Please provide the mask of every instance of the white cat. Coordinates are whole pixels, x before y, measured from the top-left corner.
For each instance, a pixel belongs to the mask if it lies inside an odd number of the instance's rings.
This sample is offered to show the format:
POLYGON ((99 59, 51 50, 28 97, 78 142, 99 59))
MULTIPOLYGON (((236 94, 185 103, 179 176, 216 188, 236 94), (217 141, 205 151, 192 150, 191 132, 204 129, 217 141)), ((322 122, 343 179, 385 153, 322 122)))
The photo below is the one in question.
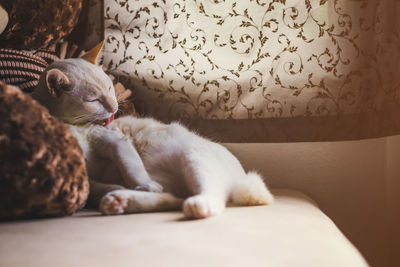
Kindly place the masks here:
POLYGON ((257 173, 251 172, 246 174, 238 160, 223 146, 196 135, 178 123, 164 124, 152 119, 127 116, 112 121, 118 106, 112 82, 99 66, 94 65, 101 44, 81 58, 61 60, 50 65, 43 75, 33 95, 38 101, 49 109, 50 113, 58 117, 70 126, 71 133, 76 137, 83 151, 91 184, 91 192, 88 202, 98 206, 103 214, 115 214, 182 209, 186 218, 205 218, 222 212, 229 201, 239 205, 265 205, 273 202, 273 197, 257 173), (122 187, 110 184, 118 184, 122 187))

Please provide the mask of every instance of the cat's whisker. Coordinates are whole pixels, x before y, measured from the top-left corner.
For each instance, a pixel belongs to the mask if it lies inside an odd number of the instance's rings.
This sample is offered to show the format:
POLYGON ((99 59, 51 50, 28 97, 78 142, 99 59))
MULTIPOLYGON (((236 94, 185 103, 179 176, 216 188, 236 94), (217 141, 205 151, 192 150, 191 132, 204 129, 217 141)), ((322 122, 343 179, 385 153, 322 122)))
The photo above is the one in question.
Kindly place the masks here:
POLYGON ((119 105, 129 102, 128 100, 121 100, 123 101, 118 101, 118 105, 119 105))
POLYGON ((75 120, 78 120, 87 118, 89 116, 87 115, 79 115, 81 116, 77 116, 73 119, 75 120))
POLYGON ((117 99, 117 102, 120 103, 132 102, 134 98, 128 98, 124 99, 117 99))
POLYGON ((83 115, 79 115, 73 118, 72 121, 73 124, 78 124, 82 122, 87 122, 91 123, 99 119, 95 118, 94 119, 92 115, 82 114, 83 115))
POLYGON ((72 119, 72 121, 78 122, 78 121, 83 119, 87 119, 89 117, 86 115, 79 115, 81 116, 77 116, 72 119))

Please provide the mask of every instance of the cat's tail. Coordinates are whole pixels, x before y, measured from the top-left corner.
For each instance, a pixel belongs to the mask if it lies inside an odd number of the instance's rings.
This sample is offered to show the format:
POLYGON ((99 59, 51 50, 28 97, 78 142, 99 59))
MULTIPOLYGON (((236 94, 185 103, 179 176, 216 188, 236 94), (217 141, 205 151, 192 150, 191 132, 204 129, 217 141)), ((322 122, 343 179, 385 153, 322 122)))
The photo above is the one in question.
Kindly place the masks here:
POLYGON ((246 176, 241 179, 239 179, 232 189, 230 197, 231 202, 237 205, 266 205, 274 203, 274 198, 264 183, 262 177, 258 173, 254 172, 249 172, 246 176))

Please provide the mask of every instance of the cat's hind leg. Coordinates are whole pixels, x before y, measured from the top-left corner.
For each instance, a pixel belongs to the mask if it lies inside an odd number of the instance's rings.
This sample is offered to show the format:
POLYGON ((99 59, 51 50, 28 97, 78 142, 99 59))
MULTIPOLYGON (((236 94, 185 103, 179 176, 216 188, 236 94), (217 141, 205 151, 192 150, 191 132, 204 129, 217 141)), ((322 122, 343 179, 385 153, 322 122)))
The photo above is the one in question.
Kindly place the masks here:
POLYGON ((124 189, 124 187, 120 185, 114 184, 108 184, 95 181, 91 179, 89 179, 90 186, 90 190, 86 205, 89 208, 95 208, 97 209, 102 198, 109 192, 117 190, 124 189))
POLYGON ((126 189, 122 189, 109 192, 104 196, 100 202, 99 208, 102 213, 108 215, 113 215, 134 213, 147 212, 151 212, 173 210, 177 210, 181 209, 183 200, 174 196, 170 193, 166 193, 146 192, 126 189))
POLYGON ((93 126, 88 134, 88 140, 98 155, 106 159, 109 159, 118 170, 122 177, 124 184, 126 187, 143 191, 159 192, 163 192, 163 187, 159 184, 151 179, 145 168, 140 156, 133 145, 124 135, 121 130, 116 127, 107 128, 102 126, 93 126))
POLYGON ((184 178, 191 196, 186 199, 183 204, 183 212, 186 218, 191 219, 198 219, 205 218, 219 214, 225 209, 230 185, 230 180, 226 171, 222 170, 217 159, 212 159, 213 155, 205 147, 205 152, 202 153, 201 148, 194 153, 186 152, 186 160, 183 165, 184 167, 184 178))
MULTIPOLYGON (((224 179, 214 179, 213 181, 209 181, 210 177, 201 177, 197 174, 198 187, 201 188, 199 194, 189 197, 183 204, 183 211, 186 218, 204 218, 219 214, 223 211, 226 205, 225 193, 224 188, 229 190, 228 196, 228 200, 234 204, 243 206, 262 205, 268 205, 274 203, 274 198, 264 183, 260 175, 254 172, 250 172, 240 179, 233 180, 231 186, 229 182, 224 183, 224 179)), ((222 175, 217 178, 220 178, 222 175)))
POLYGON ((255 172, 248 172, 245 176, 240 178, 236 180, 232 187, 230 194, 229 199, 233 204, 240 205, 248 206, 253 205, 264 205, 273 204, 274 198, 264 183, 261 176, 255 172))
POLYGON ((216 215, 222 212, 225 208, 225 200, 219 196, 208 195, 204 194, 201 194, 190 197, 184 201, 183 208, 183 212, 186 218, 193 219, 198 219, 205 218, 216 215))

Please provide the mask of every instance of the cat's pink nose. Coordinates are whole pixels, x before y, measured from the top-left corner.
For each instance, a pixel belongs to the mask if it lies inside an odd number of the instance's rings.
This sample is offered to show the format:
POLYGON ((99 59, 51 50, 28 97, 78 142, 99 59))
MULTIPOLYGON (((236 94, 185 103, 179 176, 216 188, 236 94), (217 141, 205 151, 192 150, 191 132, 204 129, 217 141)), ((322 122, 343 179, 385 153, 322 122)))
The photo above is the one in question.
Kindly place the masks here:
POLYGON ((115 113, 117 112, 118 108, 118 103, 113 99, 109 97, 106 97, 104 100, 103 105, 105 109, 109 112, 114 114, 115 113))
POLYGON ((106 110, 109 112, 115 114, 118 110, 118 106, 113 106, 108 109, 106 110))
POLYGON ((112 103, 109 107, 108 109, 107 107, 107 111, 109 111, 111 113, 116 113, 118 109, 118 105, 114 103, 112 103))

